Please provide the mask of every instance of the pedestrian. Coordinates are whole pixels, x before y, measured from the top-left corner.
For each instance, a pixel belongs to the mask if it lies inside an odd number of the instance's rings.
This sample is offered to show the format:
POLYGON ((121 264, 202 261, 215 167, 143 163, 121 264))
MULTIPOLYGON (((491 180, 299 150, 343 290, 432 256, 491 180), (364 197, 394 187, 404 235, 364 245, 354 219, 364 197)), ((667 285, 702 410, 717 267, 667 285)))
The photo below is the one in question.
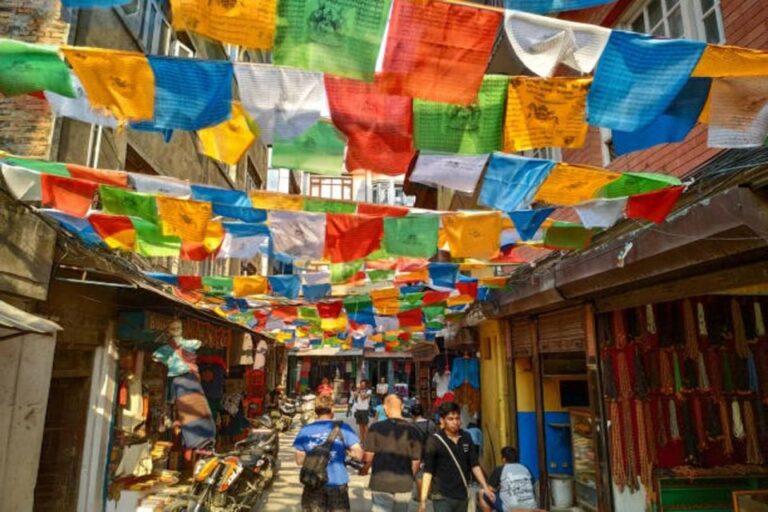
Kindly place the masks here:
MULTIPOLYGON (((437 427, 434 421, 424 416, 424 409, 422 405, 417 403, 411 407, 411 411, 413 418, 413 423, 419 432, 423 446, 429 436, 436 432, 437 427)), ((419 500, 422 484, 424 471, 423 456, 420 465, 419 470, 416 475, 416 496, 419 500)))
POLYGON ((383 406, 386 411, 386 418, 372 425, 364 443, 365 457, 365 465, 360 473, 364 475, 371 468, 370 488, 372 495, 372 512, 407 512, 412 496, 415 475, 419 468, 422 451, 422 440, 420 434, 413 424, 402 418, 403 400, 397 394, 390 394, 385 397, 383 406))
POLYGON ((363 453, 359 438, 351 427, 340 421, 334 421, 333 400, 330 395, 321 395, 316 400, 315 411, 318 420, 301 428, 292 446, 296 449, 295 458, 297 465, 302 466, 306 455, 325 442, 336 428, 340 427, 340 432, 331 445, 331 453, 327 469, 327 481, 326 485, 317 489, 304 488, 301 500, 302 512, 350 512, 348 485, 349 478, 345 463, 347 452, 353 459, 362 460, 363 453))
POLYGON ((386 377, 381 377, 379 382, 376 386, 376 394, 378 398, 379 403, 383 403, 384 399, 389 392, 389 386, 386 381, 386 377))
POLYGON ((318 395, 322 396, 323 395, 333 396, 333 387, 331 386, 328 378, 323 378, 320 385, 318 387, 318 395))
POLYGON ((375 411, 374 416, 376 422, 380 422, 386 420, 388 416, 386 410, 386 406, 383 400, 382 403, 376 406, 374 410, 375 411))
POLYGON ((495 501, 491 501, 488 497, 483 495, 482 490, 478 495, 478 502, 481 509, 485 512, 510 512, 514 510, 536 509, 537 505, 530 471, 523 465, 519 463, 518 451, 508 446, 501 450, 502 465, 495 468, 490 477, 488 483, 497 492, 495 501))
POLYGON ((438 410, 441 422, 441 429, 427 438, 424 450, 424 475, 421 490, 419 512, 426 512, 426 499, 431 498, 435 512, 466 512, 468 508, 470 481, 472 474, 481 486, 485 495, 491 500, 496 500, 493 491, 488 485, 478 460, 477 450, 469 435, 460 429, 460 406, 454 402, 446 402, 441 404, 438 410))
POLYGON ((358 428, 360 439, 364 442, 368 430, 368 426, 370 419, 370 411, 371 391, 368 387, 367 380, 363 379, 355 393, 353 408, 355 420, 358 428))
POLYGON ((346 416, 349 417, 352 413, 353 406, 355 399, 355 395, 356 389, 353 383, 350 387, 349 394, 347 411, 346 416))

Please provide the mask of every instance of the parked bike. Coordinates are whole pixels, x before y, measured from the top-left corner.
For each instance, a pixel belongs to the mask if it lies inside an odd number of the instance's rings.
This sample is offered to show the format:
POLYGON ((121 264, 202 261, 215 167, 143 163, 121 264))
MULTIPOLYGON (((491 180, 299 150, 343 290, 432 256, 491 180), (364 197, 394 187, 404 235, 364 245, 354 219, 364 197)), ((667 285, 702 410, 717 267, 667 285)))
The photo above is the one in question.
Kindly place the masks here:
POLYGON ((315 404, 316 396, 310 393, 301 397, 302 402, 301 405, 301 421, 302 425, 306 425, 312 422, 316 419, 315 404))
POLYGON ((297 403, 294 399, 286 398, 282 398, 277 408, 270 411, 270 414, 275 423, 276 429, 280 432, 285 432, 289 430, 293 424, 293 419, 297 413, 297 403))

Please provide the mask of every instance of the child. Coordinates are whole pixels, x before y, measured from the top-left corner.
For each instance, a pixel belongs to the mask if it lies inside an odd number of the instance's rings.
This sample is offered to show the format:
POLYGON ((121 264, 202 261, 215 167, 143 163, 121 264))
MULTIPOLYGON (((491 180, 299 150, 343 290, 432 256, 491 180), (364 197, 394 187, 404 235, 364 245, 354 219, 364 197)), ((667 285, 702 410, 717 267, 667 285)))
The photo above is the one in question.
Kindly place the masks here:
POLYGON ((496 499, 493 503, 485 497, 482 491, 477 495, 480 508, 485 512, 508 512, 519 509, 536 509, 537 505, 533 486, 532 477, 528 469, 520 463, 517 450, 508 446, 501 449, 501 457, 504 464, 494 469, 487 483, 496 491, 496 499))

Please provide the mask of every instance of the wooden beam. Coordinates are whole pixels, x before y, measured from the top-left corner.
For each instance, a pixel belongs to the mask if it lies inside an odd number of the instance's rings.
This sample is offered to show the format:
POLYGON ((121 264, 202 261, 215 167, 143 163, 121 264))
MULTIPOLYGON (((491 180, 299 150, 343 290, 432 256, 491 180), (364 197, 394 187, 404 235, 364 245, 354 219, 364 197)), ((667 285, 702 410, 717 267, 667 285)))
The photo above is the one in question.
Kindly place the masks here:
POLYGON ((509 433, 507 443, 510 446, 518 446, 517 404, 517 392, 515 366, 515 360, 513 356, 512 347, 511 327, 509 319, 500 319, 502 325, 506 355, 506 360, 508 399, 509 433))
POLYGON ((548 470, 547 463, 545 421, 544 399, 543 392, 543 381, 541 359, 538 340, 538 320, 534 318, 530 323, 532 342, 532 363, 536 419, 537 443, 539 470, 539 500, 543 508, 549 508, 548 470))

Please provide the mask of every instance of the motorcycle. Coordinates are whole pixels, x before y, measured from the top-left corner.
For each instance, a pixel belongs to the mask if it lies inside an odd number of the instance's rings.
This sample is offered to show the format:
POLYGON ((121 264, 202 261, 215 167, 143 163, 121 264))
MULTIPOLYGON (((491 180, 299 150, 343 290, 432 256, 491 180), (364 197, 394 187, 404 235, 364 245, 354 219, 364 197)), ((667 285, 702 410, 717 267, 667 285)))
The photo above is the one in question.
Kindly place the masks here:
POLYGON ((302 425, 306 425, 312 422, 316 419, 315 404, 316 396, 310 393, 301 397, 302 402, 301 405, 301 418, 300 418, 302 425))
POLYGON ((279 400, 279 404, 277 409, 272 411, 272 416, 275 420, 275 424, 278 431, 285 432, 289 430, 293 423, 293 419, 297 412, 297 405, 295 400, 287 398, 279 400))

